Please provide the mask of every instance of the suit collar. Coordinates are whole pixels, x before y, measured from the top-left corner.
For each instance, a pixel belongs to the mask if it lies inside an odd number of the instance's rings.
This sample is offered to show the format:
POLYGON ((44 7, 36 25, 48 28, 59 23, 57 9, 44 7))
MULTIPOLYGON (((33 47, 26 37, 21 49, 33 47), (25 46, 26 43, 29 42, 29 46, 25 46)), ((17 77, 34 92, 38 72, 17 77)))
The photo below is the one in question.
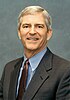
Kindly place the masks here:
MULTIPOLYGON (((8 100, 15 100, 16 96, 16 86, 17 86, 16 82, 17 84, 18 74, 23 61, 23 58, 21 58, 15 61, 16 63, 14 66, 14 70, 12 71, 10 81, 9 92, 8 97, 9 95, 8 100)), ((12 65, 11 67, 13 67, 12 65)))
POLYGON ((36 70, 36 71, 28 87, 28 88, 25 93, 23 97, 23 100, 32 100, 36 94, 38 92, 40 88, 49 77, 49 74, 48 73, 52 68, 51 64, 52 60, 52 53, 48 50, 42 59, 37 69, 36 70))
POLYGON ((52 62, 53 58, 53 54, 47 47, 47 51, 42 59, 41 64, 45 65, 44 66, 46 71, 48 71, 52 69, 52 62), (44 63, 42 63, 42 62, 43 62, 44 63))

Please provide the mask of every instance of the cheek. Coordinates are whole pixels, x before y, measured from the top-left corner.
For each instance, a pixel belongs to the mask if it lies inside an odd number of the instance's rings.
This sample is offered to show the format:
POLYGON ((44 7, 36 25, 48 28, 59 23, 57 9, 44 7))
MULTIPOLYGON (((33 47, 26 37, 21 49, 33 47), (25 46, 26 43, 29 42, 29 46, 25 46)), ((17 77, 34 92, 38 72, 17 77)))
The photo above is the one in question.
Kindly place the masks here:
POLYGON ((46 33, 42 35, 42 37, 43 41, 47 41, 47 33, 46 33))
POLYGON ((26 34, 21 28, 20 33, 21 38, 24 38, 26 34))
POLYGON ((20 33, 20 38, 22 42, 25 41, 25 34, 21 32, 20 33))

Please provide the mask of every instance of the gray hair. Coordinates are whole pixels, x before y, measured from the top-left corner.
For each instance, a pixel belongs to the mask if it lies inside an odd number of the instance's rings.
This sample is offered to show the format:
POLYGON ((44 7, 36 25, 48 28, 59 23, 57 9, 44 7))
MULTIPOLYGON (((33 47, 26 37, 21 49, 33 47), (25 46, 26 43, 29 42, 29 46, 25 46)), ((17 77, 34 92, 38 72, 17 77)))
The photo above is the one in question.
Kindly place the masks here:
POLYGON ((45 19, 46 25, 49 31, 49 29, 51 29, 52 24, 52 20, 50 15, 49 15, 48 11, 43 8, 39 6, 29 6, 27 7, 21 11, 18 17, 18 29, 20 29, 20 26, 22 22, 22 17, 26 15, 38 13, 42 13, 45 19))

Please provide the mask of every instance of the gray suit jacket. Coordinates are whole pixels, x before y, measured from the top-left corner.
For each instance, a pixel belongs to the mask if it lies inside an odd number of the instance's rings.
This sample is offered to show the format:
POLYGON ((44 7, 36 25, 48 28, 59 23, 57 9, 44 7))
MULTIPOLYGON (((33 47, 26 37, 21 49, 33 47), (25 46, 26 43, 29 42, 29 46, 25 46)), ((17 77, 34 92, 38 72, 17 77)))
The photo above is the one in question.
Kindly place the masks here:
MULTIPOLYGON (((39 65, 27 89, 23 96, 23 100, 70 100, 70 62, 67 61, 55 55, 48 49, 48 51, 46 52, 39 65)), ((23 59, 24 58, 21 58, 17 59, 8 63, 5 68, 0 82, 0 100, 16 100, 16 93, 17 81, 19 73, 19 70, 21 66, 23 59)))

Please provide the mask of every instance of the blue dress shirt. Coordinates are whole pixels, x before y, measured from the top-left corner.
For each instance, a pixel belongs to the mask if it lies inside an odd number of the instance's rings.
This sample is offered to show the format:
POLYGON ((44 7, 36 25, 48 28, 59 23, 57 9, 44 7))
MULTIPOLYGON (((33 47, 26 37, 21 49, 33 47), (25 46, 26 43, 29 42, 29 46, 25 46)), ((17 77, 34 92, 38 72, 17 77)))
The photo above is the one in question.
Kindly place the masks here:
MULTIPOLYGON (((46 48, 40 52, 29 59, 28 73, 27 83, 26 86, 26 90, 28 86, 36 70, 36 69, 38 66, 40 62, 47 50, 47 48, 46 48)), ((17 90, 16 96, 17 94, 18 96, 18 92, 20 80, 23 68, 24 64, 24 63, 27 59, 24 54, 24 60, 22 64, 22 67, 21 67, 18 79, 17 90)))

